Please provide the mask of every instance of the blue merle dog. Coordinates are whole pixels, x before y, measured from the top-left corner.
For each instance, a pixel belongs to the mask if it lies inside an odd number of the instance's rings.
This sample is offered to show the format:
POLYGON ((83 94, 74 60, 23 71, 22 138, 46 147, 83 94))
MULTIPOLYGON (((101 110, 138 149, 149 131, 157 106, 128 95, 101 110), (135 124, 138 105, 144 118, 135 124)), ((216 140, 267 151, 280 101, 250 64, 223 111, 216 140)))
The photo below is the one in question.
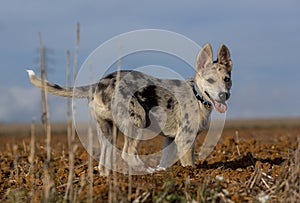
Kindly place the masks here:
POLYGON ((217 60, 213 60, 212 48, 210 44, 206 44, 199 52, 196 63, 196 72, 194 77, 186 80, 162 79, 151 76, 138 71, 122 70, 109 74, 102 78, 94 85, 70 88, 65 88, 47 81, 44 83, 35 74, 32 70, 27 70, 31 83, 40 88, 43 88, 43 84, 46 84, 46 90, 56 95, 67 97, 87 98, 92 114, 97 122, 99 129, 99 140, 101 140, 99 170, 101 175, 108 175, 111 168, 112 157, 113 125, 117 125, 118 129, 124 133, 124 144, 121 156, 124 161, 135 170, 151 172, 154 169, 146 165, 138 156, 138 145, 143 136, 141 129, 159 129, 159 134, 165 137, 162 154, 159 165, 156 169, 163 169, 168 167, 179 158, 182 166, 194 165, 194 147, 196 136, 207 128, 208 122, 213 108, 220 113, 226 112, 227 108, 226 101, 230 96, 230 91, 232 84, 231 78, 232 62, 228 48, 222 44, 218 50, 217 60))

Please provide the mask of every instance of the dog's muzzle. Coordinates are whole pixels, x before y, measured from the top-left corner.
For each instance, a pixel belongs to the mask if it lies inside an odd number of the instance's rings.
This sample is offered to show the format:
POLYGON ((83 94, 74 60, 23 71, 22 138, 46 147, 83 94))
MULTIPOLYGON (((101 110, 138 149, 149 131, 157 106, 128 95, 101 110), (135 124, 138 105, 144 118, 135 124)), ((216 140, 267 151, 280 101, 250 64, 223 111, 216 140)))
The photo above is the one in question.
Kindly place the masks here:
POLYGON ((219 93, 219 95, 220 101, 224 102, 229 99, 230 95, 231 94, 226 92, 223 92, 219 93))
POLYGON ((226 100, 228 100, 230 96, 230 93, 224 92, 219 93, 219 99, 217 100, 213 100, 213 103, 216 110, 221 113, 225 113, 227 109, 226 100))

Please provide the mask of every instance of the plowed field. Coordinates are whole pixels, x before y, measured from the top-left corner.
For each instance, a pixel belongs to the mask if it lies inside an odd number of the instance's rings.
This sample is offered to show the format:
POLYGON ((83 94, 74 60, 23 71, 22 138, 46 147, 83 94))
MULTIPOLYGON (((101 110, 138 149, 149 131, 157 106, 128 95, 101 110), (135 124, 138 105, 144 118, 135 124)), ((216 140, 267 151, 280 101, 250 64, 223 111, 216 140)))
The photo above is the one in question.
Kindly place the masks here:
MULTIPOLYGON (((51 162, 46 161, 46 149, 45 138, 39 130, 36 131, 33 145, 30 133, 30 125, 22 124, 0 124, 0 202, 37 202, 44 201, 61 202, 65 200, 73 202, 85 202, 91 200, 95 202, 194 202, 300 202, 300 154, 299 150, 300 134, 300 120, 295 119, 281 120, 233 121, 227 122, 221 138, 212 153, 203 161, 196 161, 196 167, 181 167, 179 161, 165 171, 161 171, 146 175, 124 175, 116 172, 109 177, 100 177, 97 168, 97 163, 94 159, 92 170, 88 172, 88 164, 89 156, 77 139, 75 145, 74 168, 72 182, 68 189, 68 177, 70 172, 68 143, 64 124, 54 124, 51 145, 51 162), (69 192, 66 196, 67 187, 69 192)), ((161 137, 141 144, 139 149, 143 152, 150 152, 161 147, 161 137)), ((199 136, 196 146, 201 146, 203 137, 199 136)))

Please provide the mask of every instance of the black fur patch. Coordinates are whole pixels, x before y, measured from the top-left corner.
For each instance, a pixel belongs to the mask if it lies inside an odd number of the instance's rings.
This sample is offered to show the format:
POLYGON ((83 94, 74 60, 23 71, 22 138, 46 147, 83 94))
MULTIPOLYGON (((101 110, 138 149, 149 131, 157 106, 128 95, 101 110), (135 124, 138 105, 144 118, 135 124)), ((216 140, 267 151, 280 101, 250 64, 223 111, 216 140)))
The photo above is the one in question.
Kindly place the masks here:
POLYGON ((182 131, 187 133, 190 134, 194 133, 193 129, 188 126, 184 126, 182 129, 182 131))
POLYGON ((156 89, 158 87, 151 85, 150 85, 134 93, 134 95, 137 99, 141 106, 145 109, 146 117, 146 127, 150 126, 151 122, 149 116, 149 112, 153 107, 158 106, 158 97, 156 89))
POLYGON ((49 86, 53 87, 53 88, 61 90, 63 89, 65 89, 60 86, 56 84, 49 83, 49 86))
POLYGON ((172 97, 168 99, 167 104, 167 108, 169 109, 173 109, 174 107, 174 102, 172 97))
POLYGON ((115 78, 117 73, 115 72, 113 73, 111 73, 105 76, 104 78, 110 79, 115 78))
POLYGON ((108 85, 103 83, 100 81, 99 83, 98 81, 97 88, 98 90, 102 90, 107 88, 108 85))
POLYGON ((184 118, 187 119, 189 118, 189 114, 187 113, 186 112, 184 118))
POLYGON ((109 82, 104 80, 106 79, 103 80, 102 82, 100 79, 100 83, 99 81, 97 85, 98 94, 100 94, 100 97, 103 103, 104 104, 108 104, 111 100, 110 96, 112 96, 108 93, 107 92, 108 87, 109 89, 109 84, 105 82, 109 82))
POLYGON ((147 112, 152 108, 156 106, 158 106, 158 100, 156 100, 160 97, 157 95, 156 86, 152 85, 146 87, 141 90, 137 91, 134 95, 136 97, 138 101, 143 107, 146 111, 147 112))
POLYGON ((101 94, 101 98, 104 105, 105 103, 105 105, 109 103, 110 102, 111 102, 110 94, 107 94, 106 91, 102 91, 101 94))

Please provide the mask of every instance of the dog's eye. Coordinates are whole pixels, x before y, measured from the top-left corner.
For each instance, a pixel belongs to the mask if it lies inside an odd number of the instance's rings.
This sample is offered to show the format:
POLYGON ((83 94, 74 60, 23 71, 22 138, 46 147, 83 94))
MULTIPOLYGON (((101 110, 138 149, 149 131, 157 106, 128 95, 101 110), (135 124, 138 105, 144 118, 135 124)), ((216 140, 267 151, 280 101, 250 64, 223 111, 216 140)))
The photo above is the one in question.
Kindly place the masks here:
POLYGON ((215 82, 216 81, 211 78, 210 78, 206 80, 208 81, 207 82, 211 83, 211 84, 215 82))
POLYGON ((230 78, 229 77, 225 77, 224 80, 226 83, 229 82, 230 82, 230 78))

